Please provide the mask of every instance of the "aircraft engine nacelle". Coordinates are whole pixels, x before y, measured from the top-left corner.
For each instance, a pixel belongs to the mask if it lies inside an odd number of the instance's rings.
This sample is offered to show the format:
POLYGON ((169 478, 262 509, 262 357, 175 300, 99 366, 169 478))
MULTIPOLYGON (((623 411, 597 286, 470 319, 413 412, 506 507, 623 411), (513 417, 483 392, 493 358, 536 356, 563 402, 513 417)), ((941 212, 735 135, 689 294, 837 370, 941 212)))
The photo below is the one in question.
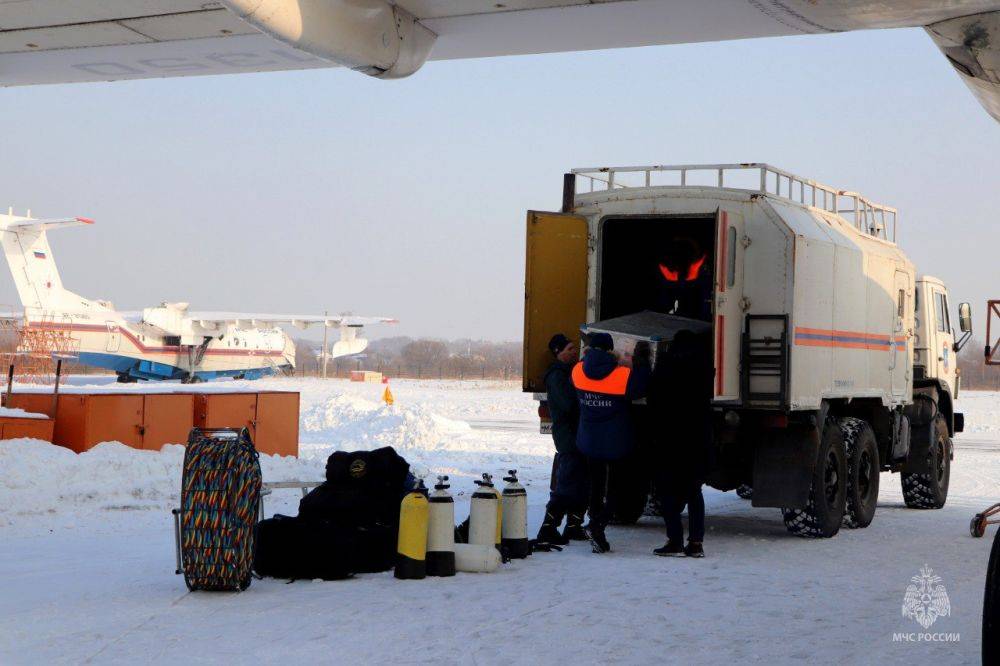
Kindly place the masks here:
POLYGON ((331 353, 331 357, 335 358, 343 356, 358 354, 362 352, 367 348, 369 341, 364 338, 358 337, 357 333, 360 327, 350 326, 345 326, 340 328, 341 338, 333 346, 331 353))
POLYGON ((222 0, 222 4, 259 30, 297 49, 378 78, 401 78, 416 72, 426 61, 437 36, 404 10, 383 0, 222 0))

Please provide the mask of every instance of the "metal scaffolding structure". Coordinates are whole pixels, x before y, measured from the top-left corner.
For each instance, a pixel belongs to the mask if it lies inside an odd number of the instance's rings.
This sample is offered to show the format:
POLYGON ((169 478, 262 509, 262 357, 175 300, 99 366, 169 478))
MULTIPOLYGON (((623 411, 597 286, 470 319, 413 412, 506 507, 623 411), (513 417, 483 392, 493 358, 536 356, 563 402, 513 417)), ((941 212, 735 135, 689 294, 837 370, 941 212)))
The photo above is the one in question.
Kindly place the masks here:
POLYGON ((56 365, 58 360, 76 356, 78 349, 78 341, 73 339, 69 331, 59 327, 51 316, 43 316, 31 321, 24 319, 17 321, 8 320, 3 324, 3 328, 12 331, 17 341, 14 351, 3 354, 5 366, 13 365, 16 380, 20 382, 51 386, 56 380, 56 365))

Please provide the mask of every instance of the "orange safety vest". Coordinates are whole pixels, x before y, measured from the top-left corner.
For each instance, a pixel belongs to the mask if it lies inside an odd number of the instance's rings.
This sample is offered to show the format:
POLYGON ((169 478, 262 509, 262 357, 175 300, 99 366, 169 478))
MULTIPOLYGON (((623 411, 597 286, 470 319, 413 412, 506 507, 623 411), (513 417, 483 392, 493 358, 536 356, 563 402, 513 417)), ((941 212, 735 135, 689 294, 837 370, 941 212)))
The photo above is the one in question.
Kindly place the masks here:
POLYGON ((572 381, 576 389, 609 395, 625 395, 629 378, 631 373, 631 369, 623 366, 618 367, 603 379, 592 379, 586 376, 583 370, 583 362, 579 361, 574 367, 572 373, 572 381))

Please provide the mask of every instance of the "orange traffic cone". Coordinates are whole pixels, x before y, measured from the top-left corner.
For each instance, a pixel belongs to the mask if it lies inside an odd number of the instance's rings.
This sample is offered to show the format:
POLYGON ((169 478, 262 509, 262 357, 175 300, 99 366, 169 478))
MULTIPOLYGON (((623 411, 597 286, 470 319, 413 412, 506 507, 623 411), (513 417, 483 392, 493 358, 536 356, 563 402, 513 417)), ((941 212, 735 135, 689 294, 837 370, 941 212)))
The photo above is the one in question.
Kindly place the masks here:
POLYGON ((387 406, 392 406, 394 403, 394 398, 391 392, 388 384, 387 384, 384 391, 382 396, 382 400, 384 401, 387 406))

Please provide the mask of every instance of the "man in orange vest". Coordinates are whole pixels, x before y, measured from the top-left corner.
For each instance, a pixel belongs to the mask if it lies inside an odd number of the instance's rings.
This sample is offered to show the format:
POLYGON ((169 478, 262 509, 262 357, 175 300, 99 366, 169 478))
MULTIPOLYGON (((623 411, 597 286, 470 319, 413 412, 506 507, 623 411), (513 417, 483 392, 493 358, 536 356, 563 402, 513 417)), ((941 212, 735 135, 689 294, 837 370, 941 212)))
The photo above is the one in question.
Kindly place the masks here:
POLYGON ((650 373, 648 343, 637 343, 630 368, 626 357, 626 365, 620 365, 619 360, 613 353, 613 340, 608 333, 593 333, 588 340, 588 345, 582 361, 573 368, 572 377, 580 405, 580 420, 577 436, 577 447, 588 459, 591 479, 590 522, 586 529, 595 553, 605 553, 611 549, 605 535, 605 529, 614 513, 614 497, 607 495, 609 464, 625 458, 635 447, 635 437, 632 419, 629 412, 632 401, 645 396, 650 373))

